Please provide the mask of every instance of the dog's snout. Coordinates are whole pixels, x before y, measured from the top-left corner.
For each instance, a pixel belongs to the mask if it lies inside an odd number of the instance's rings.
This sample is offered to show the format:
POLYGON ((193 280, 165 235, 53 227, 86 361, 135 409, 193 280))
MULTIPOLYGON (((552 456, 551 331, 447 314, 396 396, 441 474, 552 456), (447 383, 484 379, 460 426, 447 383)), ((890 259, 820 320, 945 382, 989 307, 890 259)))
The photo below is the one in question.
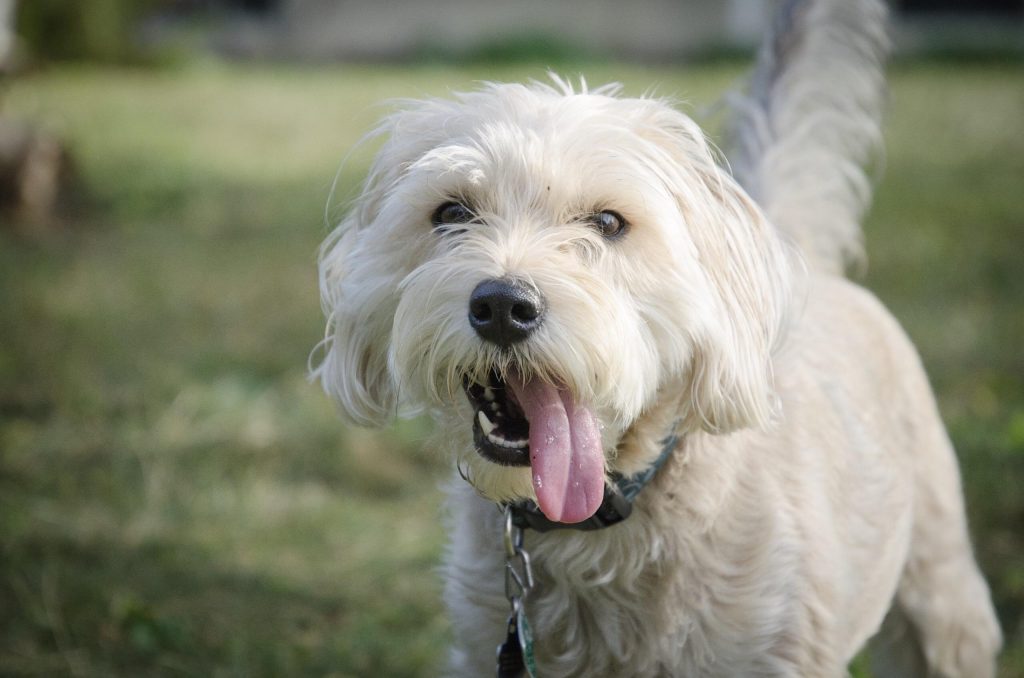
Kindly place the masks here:
POLYGON ((499 346, 506 347, 524 340, 541 325, 545 309, 543 299, 536 288, 522 281, 511 278, 485 280, 478 284, 471 294, 469 306, 469 322, 480 337, 499 346))

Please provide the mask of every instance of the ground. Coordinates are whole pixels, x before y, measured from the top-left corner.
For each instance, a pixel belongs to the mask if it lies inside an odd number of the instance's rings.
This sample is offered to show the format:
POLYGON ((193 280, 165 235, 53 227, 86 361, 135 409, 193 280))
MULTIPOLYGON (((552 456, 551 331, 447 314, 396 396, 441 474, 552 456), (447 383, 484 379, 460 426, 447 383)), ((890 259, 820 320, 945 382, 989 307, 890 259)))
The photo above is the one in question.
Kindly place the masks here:
MULTIPOLYGON (((157 70, 57 68, 25 76, 7 89, 4 108, 65 138, 74 157, 78 188, 62 220, 47 235, 26 237, 0 227, 0 673, 6 675, 247 675, 430 676, 439 672, 448 632, 436 568, 444 540, 438 483, 449 472, 446 460, 420 449, 426 423, 410 422, 381 433, 342 428, 328 400, 306 378, 307 356, 323 333, 315 276, 315 250, 354 192, 374 145, 349 152, 383 110, 380 100, 466 89, 476 80, 544 77, 536 67, 243 67, 201 62, 157 70), (339 190, 327 202, 337 172, 339 190)), ((879 164, 877 201, 867 227, 868 270, 862 279, 894 310, 920 348, 962 462, 975 543, 1008 636, 1000 676, 1024 676, 1024 267, 1024 75, 1019 65, 931 63, 898 64, 893 70, 886 160, 879 164)), ((645 69, 604 65, 586 69, 592 84, 621 79, 632 94, 655 90, 692 103, 697 114, 743 72, 736 64, 645 69)))

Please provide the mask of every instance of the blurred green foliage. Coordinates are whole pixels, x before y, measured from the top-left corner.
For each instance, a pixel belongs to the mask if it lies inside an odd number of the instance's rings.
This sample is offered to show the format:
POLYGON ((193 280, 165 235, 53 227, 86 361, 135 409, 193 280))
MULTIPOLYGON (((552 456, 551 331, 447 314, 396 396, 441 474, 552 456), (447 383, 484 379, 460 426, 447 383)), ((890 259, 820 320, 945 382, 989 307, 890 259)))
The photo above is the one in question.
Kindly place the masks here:
POLYGON ((17 7, 16 30, 33 57, 48 60, 89 60, 107 62, 121 62, 137 60, 143 56, 136 39, 138 21, 145 11, 154 5, 154 0, 20 0, 17 7))
MULTIPOLYGON (((378 433, 342 427, 326 397, 306 380, 306 358, 323 331, 316 284, 315 251, 364 174, 374 145, 355 146, 383 111, 380 100, 465 89, 480 79, 517 80, 544 75, 540 67, 325 68, 241 67, 205 63, 154 72, 78 67, 48 69, 11 83, 7 107, 68 139, 85 199, 74 205, 53 233, 29 240, 0 228, 0 520, 0 673, 7 675, 244 675, 437 676, 448 634, 436 569, 444 540, 439 483, 452 472, 447 461, 422 449, 425 424, 416 420, 378 433), (339 191, 324 209, 338 165, 353 146, 339 174, 339 191)), ((866 281, 906 325, 922 353, 961 460, 978 556, 989 578, 1008 639, 1000 676, 1024 677, 1024 333, 1024 200, 1024 79, 1015 67, 904 64, 893 72, 886 168, 866 230, 870 267, 866 281)), ((656 92, 709 103, 742 73, 732 66, 643 69, 604 64, 586 69, 591 84, 621 79, 630 93, 656 92)))

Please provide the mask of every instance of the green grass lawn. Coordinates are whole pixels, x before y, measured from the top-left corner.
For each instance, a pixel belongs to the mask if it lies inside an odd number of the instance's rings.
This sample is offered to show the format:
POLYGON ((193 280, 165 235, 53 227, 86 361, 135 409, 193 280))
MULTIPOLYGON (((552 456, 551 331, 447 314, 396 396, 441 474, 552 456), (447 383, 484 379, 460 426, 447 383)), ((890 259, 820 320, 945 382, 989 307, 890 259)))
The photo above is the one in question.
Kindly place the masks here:
MULTIPOLYGON (((542 68, 252 68, 206 63, 160 71, 55 69, 16 80, 5 93, 6 113, 34 120, 68 140, 80 188, 64 221, 52 235, 28 239, 0 230, 0 675, 254 675, 427 676, 439 673, 448 632, 436 569, 443 543, 440 485, 449 464, 421 448, 425 424, 416 421, 379 433, 343 428, 326 398, 306 380, 306 357, 323 333, 315 275, 315 250, 365 170, 372 147, 355 150, 341 169, 337 197, 328 205, 329 190, 343 158, 380 115, 382 99, 445 93, 483 79, 542 77, 542 68)), ((918 64, 893 69, 888 157, 868 229, 870 268, 865 280, 904 322, 923 353, 962 462, 978 554, 992 585, 1008 640, 1001 676, 1024 676, 1024 199, 1024 74, 1019 67, 918 64)), ((742 71, 730 66, 646 69, 606 65, 586 70, 592 83, 621 79, 632 94, 654 90, 699 105, 710 104, 742 71)))

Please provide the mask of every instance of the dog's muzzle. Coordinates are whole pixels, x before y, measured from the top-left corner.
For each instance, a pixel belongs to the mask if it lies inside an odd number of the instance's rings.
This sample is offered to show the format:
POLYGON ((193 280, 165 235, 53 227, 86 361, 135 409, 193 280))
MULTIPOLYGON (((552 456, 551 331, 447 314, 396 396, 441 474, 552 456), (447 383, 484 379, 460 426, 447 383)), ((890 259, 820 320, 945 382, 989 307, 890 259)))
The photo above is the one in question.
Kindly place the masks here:
POLYGON ((476 286, 470 297, 468 318, 471 325, 481 338, 504 348, 527 339, 543 322, 545 308, 544 299, 535 287, 515 278, 486 279, 476 286))

